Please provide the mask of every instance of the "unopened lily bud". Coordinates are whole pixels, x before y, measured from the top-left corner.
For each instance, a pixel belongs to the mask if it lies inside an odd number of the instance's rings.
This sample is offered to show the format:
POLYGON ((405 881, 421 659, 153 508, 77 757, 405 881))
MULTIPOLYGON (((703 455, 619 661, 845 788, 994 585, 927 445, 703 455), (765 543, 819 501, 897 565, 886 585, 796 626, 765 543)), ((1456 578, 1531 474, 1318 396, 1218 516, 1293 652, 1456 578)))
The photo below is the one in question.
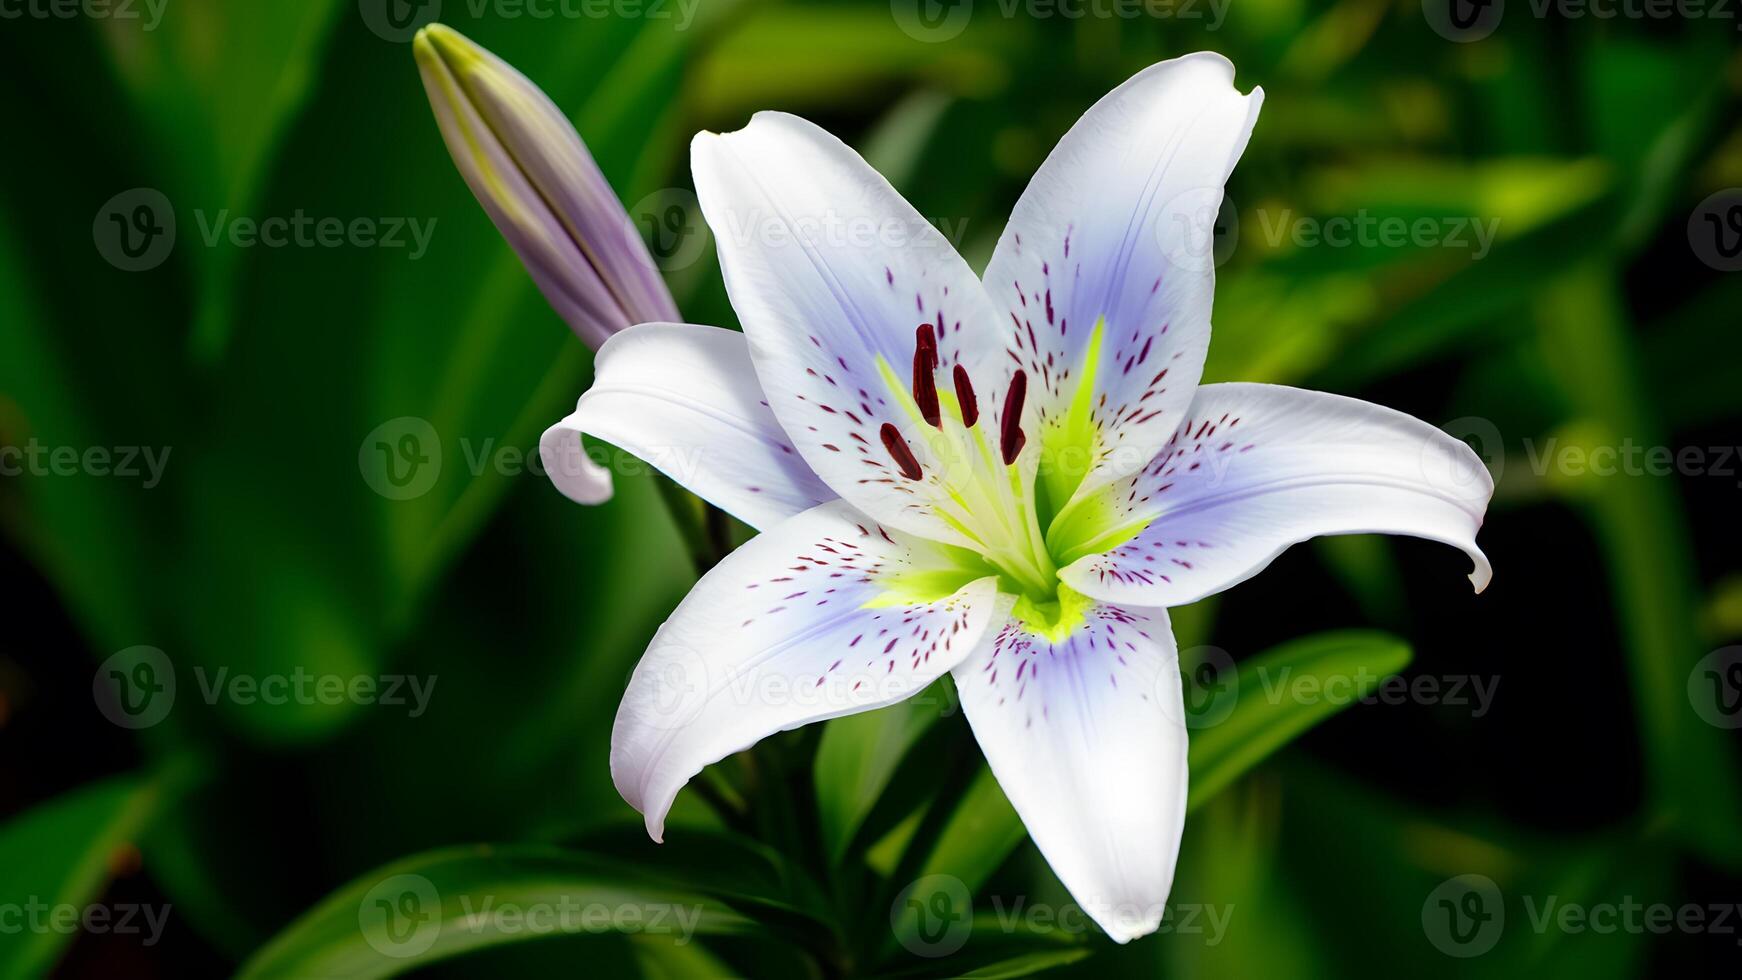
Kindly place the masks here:
POLYGON ((433 23, 416 34, 414 50, 426 90, 447 147, 467 184, 524 264, 549 302, 582 340, 595 349, 614 333, 638 322, 680 320, 676 307, 644 242, 573 127, 550 99, 519 71, 450 28, 433 23))

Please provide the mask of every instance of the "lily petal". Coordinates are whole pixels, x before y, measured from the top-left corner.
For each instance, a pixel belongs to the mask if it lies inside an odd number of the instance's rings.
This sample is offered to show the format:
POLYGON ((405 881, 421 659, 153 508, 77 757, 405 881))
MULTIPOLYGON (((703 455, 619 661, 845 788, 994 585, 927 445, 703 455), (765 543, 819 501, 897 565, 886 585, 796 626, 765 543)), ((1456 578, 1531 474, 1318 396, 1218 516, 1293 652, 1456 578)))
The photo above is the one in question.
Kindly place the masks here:
MULTIPOLYGON (((791 115, 762 111, 740 132, 698 135, 691 146, 699 202, 716 240, 728 293, 750 343, 750 352, 771 408, 811 467, 842 497, 879 521, 941 541, 963 544, 966 538, 936 514, 936 505, 948 498, 934 429, 923 420, 910 392, 919 324, 937 327, 942 385, 947 387, 955 363, 978 363, 980 353, 962 354, 975 345, 998 353, 992 309, 978 280, 949 242, 849 147, 817 127, 791 115), (879 433, 885 423, 893 425, 918 464, 919 477, 910 479, 879 433)), ((976 394, 984 416, 993 417, 1001 389, 982 387, 976 394)))
POLYGON ((1085 618, 1065 635, 1049 641, 1013 621, 982 643, 980 649, 953 672, 966 716, 993 772, 1042 854, 1076 901, 1115 940, 1122 943, 1154 931, 1160 923, 1174 872, 1187 801, 1187 739, 1177 653, 1166 611, 1092 603, 1080 612, 1085 618))
POLYGON ((583 432, 631 452, 699 496, 755 528, 764 529, 836 497, 795 451, 761 395, 743 334, 717 327, 651 322, 631 327, 605 341, 595 360, 595 383, 580 399, 575 412, 545 432, 540 448, 546 471, 564 494, 582 503, 596 503, 610 496, 610 474, 587 459, 580 437, 583 432))
POLYGON ((1094 105, 1062 139, 1024 191, 985 274, 986 289, 997 305, 1009 352, 1006 367, 1021 366, 1035 383, 1034 405, 1040 419, 1042 480, 1055 508, 1063 508, 1074 493, 1095 488, 1141 469, 1173 433, 1198 383, 1209 340, 1215 264, 1205 248, 1226 180, 1246 145, 1263 99, 1262 88, 1242 96, 1233 86, 1234 67, 1220 55, 1200 52, 1144 69, 1094 105))
POLYGON ((664 820, 679 789, 705 766, 779 731, 900 701, 921 690, 968 655, 1009 608, 992 578, 966 569, 944 548, 885 527, 838 500, 803 512, 748 542, 703 577, 662 627, 633 673, 618 712, 612 734, 611 765, 614 783, 625 800, 644 814, 648 832, 657 842, 663 835, 664 820))
POLYGON ((1455 545, 1476 563, 1470 579, 1479 592, 1491 579, 1491 565, 1474 541, 1494 486, 1480 459, 1466 444, 1411 416, 1363 401, 1326 393, 1263 384, 1215 384, 1201 387, 1178 434, 1146 470, 1104 492, 1097 502, 1095 521, 1084 518, 1073 531, 1075 552, 1088 553, 1062 570, 1059 577, 1078 591, 1107 600, 1166 606, 1182 605, 1228 588, 1258 573, 1290 545, 1319 535, 1358 533, 1404 534, 1455 545))

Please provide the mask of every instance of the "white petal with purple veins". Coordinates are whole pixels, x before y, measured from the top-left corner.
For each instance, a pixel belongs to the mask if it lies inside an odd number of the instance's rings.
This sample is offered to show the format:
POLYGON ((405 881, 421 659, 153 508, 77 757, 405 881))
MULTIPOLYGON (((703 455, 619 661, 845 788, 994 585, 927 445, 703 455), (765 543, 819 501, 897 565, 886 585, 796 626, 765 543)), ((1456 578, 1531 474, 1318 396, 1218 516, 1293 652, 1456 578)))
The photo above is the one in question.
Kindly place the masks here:
POLYGON ((1060 578, 1079 591, 1108 600, 1163 606, 1181 605, 1226 589, 1258 573, 1289 545, 1320 535, 1356 533, 1407 534, 1462 548, 1476 564, 1470 578, 1479 592, 1492 576, 1489 563, 1474 541, 1494 486, 1480 459, 1462 442, 1411 416, 1360 400, 1319 392, 1262 384, 1216 384, 1201 387, 1176 438, 1140 474, 1107 488, 1080 511, 1067 533, 1060 578))
POLYGON ((759 530, 835 497, 799 455, 763 399, 742 334, 716 327, 666 323, 637 324, 607 340, 595 360, 595 381, 572 414, 546 432, 540 450, 551 479, 570 497, 589 504, 609 496, 609 477, 586 459, 580 436, 583 432, 629 451, 707 501, 759 530))
POLYGON ((1233 86, 1233 66, 1218 54, 1198 53, 1149 67, 1103 98, 1076 123, 1037 172, 1013 213, 985 275, 986 289, 997 304, 1008 350, 1003 367, 1026 369, 1034 383, 1047 491, 1058 509, 1077 488, 1088 490, 1140 469, 1170 437, 1198 383, 1209 340, 1215 266, 1205 247, 1227 178, 1246 145, 1262 102, 1261 88, 1242 96, 1233 86))
MULTIPOLYGON (((837 493, 880 521, 940 540, 966 544, 966 537, 936 512, 949 501, 950 450, 933 446, 942 434, 922 419, 912 395, 917 329, 922 323, 936 326, 943 386, 957 361, 978 361, 961 353, 966 346, 997 352, 1002 345, 984 289, 952 245, 850 148, 807 121, 789 115, 763 112, 737 133, 698 135, 691 148, 699 200, 717 244, 728 292, 743 326, 768 401, 802 455, 837 493), (917 463, 918 475, 908 474, 881 438, 884 424, 891 424, 917 463)), ((985 416, 994 415, 1001 388, 981 384, 976 393, 985 416)))
POLYGON ((957 554, 864 517, 840 500, 793 517, 748 542, 705 575, 661 628, 632 675, 613 728, 611 758, 613 779, 622 797, 643 814, 651 837, 660 840, 666 815, 678 790, 704 767, 775 732, 896 702, 917 693, 972 651, 988 628, 995 628, 1008 608, 993 579, 960 563, 957 554))
POLYGON ((1153 932, 1161 920, 1174 873, 1187 800, 1187 741, 1177 654, 1166 612, 1094 603, 1081 610, 1082 621, 1066 635, 1053 640, 1027 631, 1015 619, 984 641, 974 655, 953 672, 966 715, 993 772, 1043 855, 1080 906, 1116 941, 1123 942, 1153 932))

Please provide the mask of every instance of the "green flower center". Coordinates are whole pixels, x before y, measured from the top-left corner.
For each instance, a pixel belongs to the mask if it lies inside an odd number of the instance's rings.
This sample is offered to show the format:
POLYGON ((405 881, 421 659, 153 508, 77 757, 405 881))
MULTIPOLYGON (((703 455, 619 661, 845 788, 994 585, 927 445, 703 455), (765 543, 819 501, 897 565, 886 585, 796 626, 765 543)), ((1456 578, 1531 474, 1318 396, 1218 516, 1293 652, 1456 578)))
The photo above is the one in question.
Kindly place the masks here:
POLYGON ((1002 590, 1019 597, 1013 616, 1029 631, 1048 638, 1062 636, 1081 623, 1089 601, 1060 582, 1057 570, 1086 555, 1108 550, 1135 535, 1140 528, 1111 529, 1112 508, 1098 494, 1072 500, 1096 458, 1100 433, 1092 408, 1105 322, 1097 322, 1075 373, 1076 388, 1065 410, 1042 424, 1030 467, 1019 461, 1028 440, 1019 425, 1028 381, 1021 371, 1014 373, 997 429, 981 419, 971 380, 959 366, 954 371, 952 388, 938 386, 939 356, 930 325, 919 327, 911 389, 884 358, 878 360, 878 371, 898 405, 914 423, 909 430, 928 451, 924 465, 893 424, 883 427, 884 444, 907 481, 928 481, 943 492, 933 512, 971 544, 956 550, 960 571, 918 573, 900 577, 892 584, 890 603, 939 598, 977 578, 996 574, 1002 590))

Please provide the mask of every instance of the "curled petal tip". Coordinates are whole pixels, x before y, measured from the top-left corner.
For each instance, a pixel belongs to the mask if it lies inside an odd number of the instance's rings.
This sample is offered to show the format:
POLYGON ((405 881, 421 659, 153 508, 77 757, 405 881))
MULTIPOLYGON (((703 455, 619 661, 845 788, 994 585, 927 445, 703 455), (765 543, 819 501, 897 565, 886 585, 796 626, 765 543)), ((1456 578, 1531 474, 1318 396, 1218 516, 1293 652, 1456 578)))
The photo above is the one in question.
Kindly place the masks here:
POLYGON ((1480 594, 1490 585, 1493 575, 1492 566, 1485 554, 1472 544, 1469 550, 1474 566, 1468 577, 1473 587, 1475 593, 1480 594))

